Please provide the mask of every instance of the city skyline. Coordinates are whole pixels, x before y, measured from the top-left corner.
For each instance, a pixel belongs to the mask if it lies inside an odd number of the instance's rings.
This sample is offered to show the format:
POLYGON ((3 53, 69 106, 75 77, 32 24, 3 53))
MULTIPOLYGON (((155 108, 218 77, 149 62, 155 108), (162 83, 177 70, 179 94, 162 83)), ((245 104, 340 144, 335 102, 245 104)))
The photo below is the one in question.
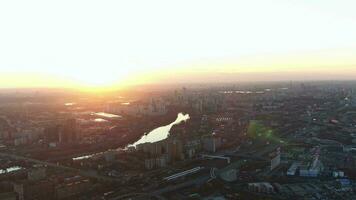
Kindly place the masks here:
POLYGON ((132 0, 128 1, 106 0, 63 0, 59 1, 37 0, 0 1, 0 200, 211 200, 258 200, 275 199, 314 200, 318 199, 339 200, 356 200, 356 0, 173 0, 132 0))

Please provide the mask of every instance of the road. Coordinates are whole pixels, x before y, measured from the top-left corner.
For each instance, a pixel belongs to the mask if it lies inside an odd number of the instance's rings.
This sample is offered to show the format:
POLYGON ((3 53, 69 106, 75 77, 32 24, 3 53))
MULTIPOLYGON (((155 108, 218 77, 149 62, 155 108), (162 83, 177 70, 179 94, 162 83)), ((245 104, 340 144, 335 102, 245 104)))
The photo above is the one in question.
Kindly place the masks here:
MULTIPOLYGON (((207 182, 211 179, 210 175, 206 174, 208 175, 203 175, 199 177, 192 180, 189 180, 179 184, 173 185, 168 186, 149 193, 136 193, 128 194, 116 197, 109 200, 116 200, 128 198, 141 197, 149 196, 159 198, 157 199, 162 199, 161 195, 167 193, 175 191, 192 186, 197 185, 201 185, 207 182)), ((230 153, 226 153, 222 154, 225 156, 229 156, 246 157, 246 159, 253 159, 265 161, 269 161, 270 160, 266 158, 261 156, 273 150, 279 146, 271 145, 261 151, 259 151, 251 154, 247 153, 236 153, 238 152, 230 153)), ((244 165, 245 161, 241 160, 240 161, 234 162, 219 170, 218 174, 222 173, 232 168, 239 168, 243 163, 244 165)))
POLYGON ((38 160, 31 158, 26 157, 18 155, 5 153, 1 152, 0 155, 0 157, 9 157, 16 160, 22 160, 30 162, 47 166, 55 168, 61 170, 69 171, 80 174, 82 176, 96 179, 104 181, 113 182, 117 182, 120 180, 118 179, 117 179, 105 176, 98 175, 92 172, 87 171, 74 168, 56 164, 44 161, 38 160))
POLYGON ((117 200, 130 198, 139 197, 154 197, 161 200, 164 200, 165 198, 161 196, 163 194, 175 191, 195 185, 199 185, 203 184, 209 180, 210 178, 210 176, 209 175, 205 175, 195 179, 187 181, 184 182, 179 184, 168 186, 158 190, 148 193, 133 193, 115 197, 109 200, 117 200))
POLYGON ((117 200, 130 199, 137 198, 142 197, 140 198, 147 197, 154 197, 159 200, 165 200, 167 199, 159 195, 154 195, 146 193, 130 193, 132 194, 128 194, 112 198, 109 200, 117 200))

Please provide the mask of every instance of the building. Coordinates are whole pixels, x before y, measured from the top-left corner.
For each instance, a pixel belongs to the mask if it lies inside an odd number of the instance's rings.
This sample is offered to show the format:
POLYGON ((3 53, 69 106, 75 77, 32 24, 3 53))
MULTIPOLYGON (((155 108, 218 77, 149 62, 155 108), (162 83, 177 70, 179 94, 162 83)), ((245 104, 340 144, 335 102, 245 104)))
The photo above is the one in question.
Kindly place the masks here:
POLYGON ((7 192, 5 193, 0 193, 0 199, 3 200, 17 200, 17 194, 14 192, 7 192))
POLYGON ((106 111, 112 113, 135 116, 161 116, 166 114, 168 110, 167 110, 165 101, 161 98, 155 98, 157 99, 152 98, 147 102, 135 102, 116 104, 112 104, 108 105, 106 111))
POLYGON ((270 153, 271 162, 270 167, 271 171, 273 170, 280 165, 281 161, 281 158, 280 147, 278 147, 275 152, 274 151, 271 155, 270 153))
POLYGON ((232 169, 228 170, 220 174, 220 178, 225 181, 228 182, 232 182, 236 181, 238 177, 237 178, 238 170, 236 169, 232 169))
POLYGON ((116 156, 117 152, 112 150, 110 150, 104 153, 104 157, 106 162, 113 162, 116 158, 116 156))
POLYGON ((318 177, 322 171, 323 170, 323 166, 320 160, 316 160, 312 163, 308 163, 307 165, 302 165, 299 172, 300 176, 305 177, 318 177))
POLYGON ((54 197, 54 184, 50 181, 46 180, 38 181, 30 181, 26 180, 24 181, 16 182, 13 184, 15 193, 17 193, 18 197, 18 200, 44 200, 53 199, 54 197))
MULTIPOLYGON (((178 139, 170 138, 164 140, 152 143, 145 143, 137 145, 136 148, 139 152, 140 151, 150 154, 150 158, 160 158, 165 157, 165 161, 163 162, 167 163, 182 160, 185 158, 183 148, 184 146, 182 141, 178 139)), ((145 164, 146 166, 150 166, 150 164, 145 164)))
POLYGON ((62 126, 59 133, 59 142, 62 143, 68 143, 75 142, 77 139, 77 134, 76 119, 67 119, 62 125, 62 126))
POLYGON ((78 137, 78 132, 77 123, 76 119, 72 118, 73 119, 68 119, 49 126, 44 129, 44 134, 45 142, 49 144, 62 143, 71 143, 77 141, 78 137))
POLYGON ((78 195, 87 191, 91 190, 92 184, 89 179, 80 176, 77 176, 73 177, 65 178, 64 181, 55 187, 55 197, 60 200, 61 199, 68 199, 76 195, 78 195))
POLYGON ((274 186, 273 188, 272 184, 265 182, 261 182, 263 183, 249 183, 248 186, 249 191, 259 193, 266 193, 268 194, 275 193, 274 186))
POLYGON ((155 168, 155 163, 156 165, 155 159, 145 159, 145 163, 144 161, 145 165, 145 169, 146 169, 150 170, 155 168))
POLYGON ((44 138, 46 143, 55 143, 59 141, 59 134, 61 126, 59 125, 51 125, 53 126, 49 126, 44 129, 44 138))
POLYGON ((156 166, 160 168, 166 167, 167 165, 167 160, 166 156, 163 156, 156 158, 156 166))
POLYGON ((75 177, 71 178, 68 178, 61 184, 55 187, 55 195, 57 199, 67 199, 74 196, 82 193, 87 191, 91 189, 92 185, 92 184, 88 179, 81 177, 75 177))
POLYGON ((27 174, 28 180, 32 181, 36 181, 41 180, 46 178, 46 168, 42 167, 35 167, 37 168, 30 169, 27 174))
POLYGON ((169 162, 177 161, 182 160, 184 160, 183 145, 182 141, 178 139, 168 139, 168 146, 167 153, 168 157, 167 158, 169 162))
POLYGON ((154 158, 151 158, 145 159, 145 168, 149 170, 156 168, 162 168, 167 166, 167 155, 162 155, 162 156, 154 158))
POLYGON ((301 163, 299 162, 293 162, 293 163, 288 170, 287 173, 288 176, 295 176, 297 172, 297 171, 301 165, 301 163))
POLYGON ((221 147, 222 143, 222 138, 218 136, 214 133, 212 135, 206 136, 202 138, 202 145, 204 150, 210 152, 215 152, 221 147))

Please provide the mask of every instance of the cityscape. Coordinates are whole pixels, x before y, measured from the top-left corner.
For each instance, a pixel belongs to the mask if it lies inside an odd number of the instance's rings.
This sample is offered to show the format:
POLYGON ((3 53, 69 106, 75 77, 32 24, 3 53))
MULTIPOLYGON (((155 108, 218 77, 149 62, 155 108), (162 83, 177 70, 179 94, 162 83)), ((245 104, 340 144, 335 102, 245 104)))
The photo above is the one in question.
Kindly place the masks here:
POLYGON ((70 92, 26 91, 21 92, 3 91, 1 95, 1 132, 1 198, 7 199, 207 199, 355 199, 353 180, 356 178, 355 164, 356 134, 356 93, 355 82, 290 82, 288 83, 276 83, 212 86, 193 86, 174 89, 123 92, 121 97, 116 94, 98 97, 70 92))
POLYGON ((106 0, 63 0, 59 1, 37 0, 0 1, 0 200, 356 200, 356 1, 352 0, 172 0, 128 1, 106 0))

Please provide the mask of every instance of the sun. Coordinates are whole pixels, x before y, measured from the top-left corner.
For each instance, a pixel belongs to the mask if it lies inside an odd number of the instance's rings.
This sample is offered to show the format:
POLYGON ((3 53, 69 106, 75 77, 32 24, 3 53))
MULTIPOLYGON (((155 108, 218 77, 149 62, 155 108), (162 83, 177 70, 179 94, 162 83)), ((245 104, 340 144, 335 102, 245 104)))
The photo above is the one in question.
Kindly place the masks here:
POLYGON ((87 87, 100 88, 110 87, 123 83, 126 78, 127 80, 128 75, 127 74, 119 73, 110 73, 110 71, 107 71, 103 70, 101 71, 90 71, 84 72, 81 74, 76 74, 75 79, 82 85, 87 87))

